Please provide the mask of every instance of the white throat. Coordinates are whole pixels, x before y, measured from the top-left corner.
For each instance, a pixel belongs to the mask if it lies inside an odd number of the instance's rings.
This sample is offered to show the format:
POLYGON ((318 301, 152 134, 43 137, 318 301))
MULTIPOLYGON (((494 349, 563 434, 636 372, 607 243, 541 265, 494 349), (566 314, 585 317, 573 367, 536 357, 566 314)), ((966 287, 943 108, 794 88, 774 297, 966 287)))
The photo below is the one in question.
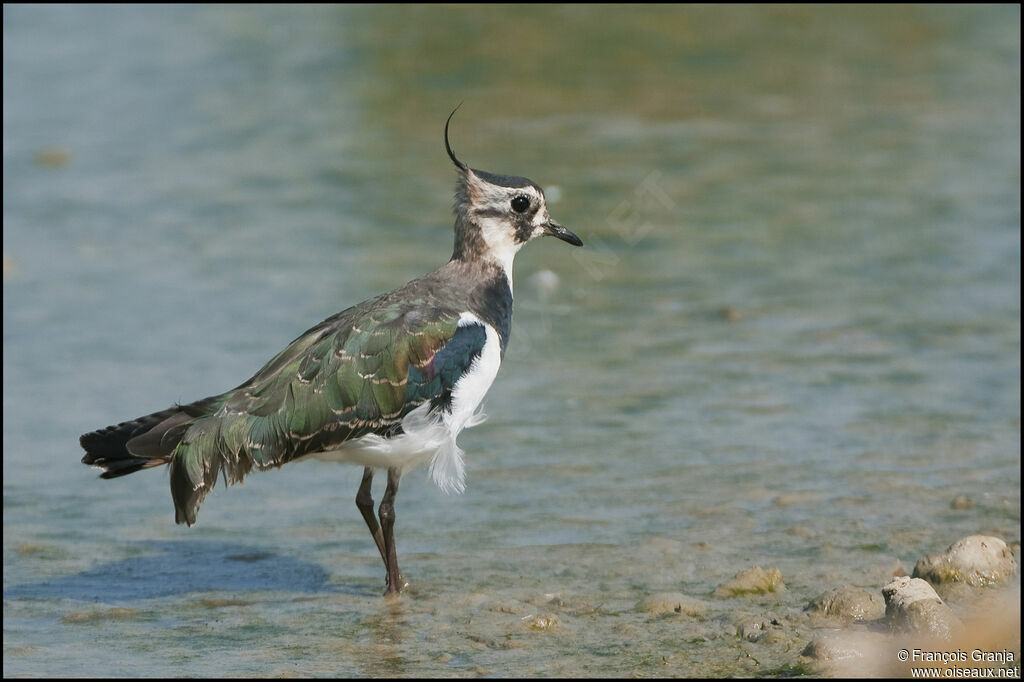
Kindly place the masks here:
POLYGON ((515 240, 512 232, 507 224, 495 218, 488 217, 481 220, 479 224, 481 231, 481 235, 487 247, 487 255, 501 266, 508 281, 511 292, 513 284, 513 263, 514 257, 523 244, 515 240))

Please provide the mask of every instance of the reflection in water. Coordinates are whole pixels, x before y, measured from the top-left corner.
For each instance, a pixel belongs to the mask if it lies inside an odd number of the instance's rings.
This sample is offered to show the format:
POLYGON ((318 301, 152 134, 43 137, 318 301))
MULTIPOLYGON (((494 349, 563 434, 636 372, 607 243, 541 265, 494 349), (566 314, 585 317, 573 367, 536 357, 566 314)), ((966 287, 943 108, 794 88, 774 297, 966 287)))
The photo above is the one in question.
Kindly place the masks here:
POLYGON ((329 574, 320 566, 267 552, 255 551, 253 547, 205 542, 146 542, 133 551, 143 551, 143 555, 100 564, 86 571, 43 582, 21 584, 4 589, 4 599, 33 598, 52 598, 118 603, 199 592, 279 590, 296 592, 325 593, 337 591, 337 587, 328 582, 329 574))
POLYGON ((363 625, 366 633, 361 642, 361 646, 357 653, 360 674, 369 677, 394 677, 410 674, 410 667, 401 647, 409 637, 409 627, 405 612, 406 606, 402 599, 387 598, 382 601, 377 612, 364 616, 363 625))

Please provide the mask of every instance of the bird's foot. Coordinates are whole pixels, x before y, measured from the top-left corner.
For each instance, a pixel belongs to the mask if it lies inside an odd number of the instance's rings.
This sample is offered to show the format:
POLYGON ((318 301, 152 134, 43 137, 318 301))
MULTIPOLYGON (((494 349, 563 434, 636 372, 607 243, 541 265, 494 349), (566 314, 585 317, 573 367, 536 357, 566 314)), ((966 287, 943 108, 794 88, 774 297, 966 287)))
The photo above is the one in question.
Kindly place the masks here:
POLYGON ((408 587, 409 583, 403 575, 399 574, 397 587, 392 586, 389 579, 387 583, 385 590, 382 595, 386 597, 391 596, 398 596, 408 587))

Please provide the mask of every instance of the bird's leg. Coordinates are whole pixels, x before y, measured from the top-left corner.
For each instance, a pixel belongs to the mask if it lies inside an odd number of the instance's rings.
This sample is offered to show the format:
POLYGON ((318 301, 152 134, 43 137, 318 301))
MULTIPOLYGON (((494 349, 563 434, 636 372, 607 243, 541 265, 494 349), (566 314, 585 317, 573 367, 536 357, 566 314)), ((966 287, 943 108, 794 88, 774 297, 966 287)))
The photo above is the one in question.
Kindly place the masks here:
POLYGON ((383 531, 383 543, 386 556, 387 580, 385 595, 398 595, 405 586, 405 582, 399 572, 396 548, 394 538, 394 524, 395 520, 394 501, 398 488, 400 476, 400 470, 393 467, 388 469, 388 478, 387 487, 378 510, 381 527, 383 531))
POLYGON ((373 477, 373 469, 365 466, 362 481, 356 496, 356 503, 367 525, 384 562, 387 568, 387 556, 383 538, 380 527, 374 514, 371 486, 373 477))

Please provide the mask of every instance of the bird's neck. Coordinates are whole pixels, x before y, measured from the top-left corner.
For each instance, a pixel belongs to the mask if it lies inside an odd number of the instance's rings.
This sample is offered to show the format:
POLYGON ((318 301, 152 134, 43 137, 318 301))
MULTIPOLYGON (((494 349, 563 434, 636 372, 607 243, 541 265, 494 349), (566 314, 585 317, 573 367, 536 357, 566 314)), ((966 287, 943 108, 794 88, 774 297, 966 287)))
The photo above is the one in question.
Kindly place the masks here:
POLYGON ((452 259, 471 266, 475 265, 486 271, 497 265, 506 280, 510 296, 513 286, 513 263, 515 255, 523 244, 515 240, 514 236, 503 223, 493 218, 472 219, 468 215, 460 213, 456 218, 455 231, 455 242, 452 259))
POLYGON ((501 342, 501 352, 503 357, 510 336, 513 298, 510 278, 503 267, 492 258, 460 258, 456 255, 444 266, 434 273, 443 282, 459 282, 458 288, 463 292, 469 310, 496 330, 501 342))

